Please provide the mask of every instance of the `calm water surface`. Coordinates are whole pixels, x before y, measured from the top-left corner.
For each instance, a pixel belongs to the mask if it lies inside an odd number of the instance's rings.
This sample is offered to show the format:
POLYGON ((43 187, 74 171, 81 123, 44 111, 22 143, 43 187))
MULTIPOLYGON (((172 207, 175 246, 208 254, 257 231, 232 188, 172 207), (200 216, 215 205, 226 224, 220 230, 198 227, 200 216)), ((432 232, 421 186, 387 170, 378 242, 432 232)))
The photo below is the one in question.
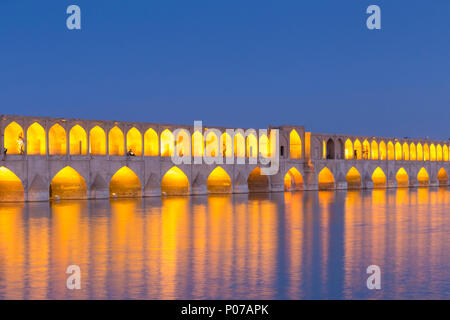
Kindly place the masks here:
POLYGON ((223 196, 81 201, 63 201, 55 203, 0 204, 0 299, 280 299, 379 298, 400 299, 427 298, 450 299, 450 190, 437 188, 337 192, 310 192, 223 196), (72 264, 80 265, 82 274, 82 290, 66 290, 66 267, 72 264), (382 272, 382 289, 370 291, 366 286, 366 268, 373 264, 379 265, 382 272))

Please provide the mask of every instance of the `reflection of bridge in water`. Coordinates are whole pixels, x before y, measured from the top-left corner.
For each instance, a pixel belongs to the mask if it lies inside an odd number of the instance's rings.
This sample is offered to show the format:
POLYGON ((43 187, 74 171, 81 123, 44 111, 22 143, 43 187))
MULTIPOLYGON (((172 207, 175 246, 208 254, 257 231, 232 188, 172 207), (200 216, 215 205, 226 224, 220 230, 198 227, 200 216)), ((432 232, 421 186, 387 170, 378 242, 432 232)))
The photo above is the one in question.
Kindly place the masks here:
POLYGON ((397 139, 323 134, 306 132, 302 126, 284 126, 276 127, 279 131, 279 173, 271 176, 261 175, 259 166, 250 162, 260 155, 266 156, 273 154, 268 136, 249 132, 245 134, 237 132, 233 137, 226 133, 224 128, 218 128, 220 135, 212 131, 195 131, 194 126, 180 126, 148 123, 86 120, 16 116, 2 116, 0 124, 2 135, 1 150, 8 149, 0 164, 0 201, 47 200, 52 198, 71 199, 153 196, 179 194, 270 192, 289 190, 344 189, 435 186, 449 185, 449 141, 434 141, 426 139, 397 139), (180 143, 179 136, 174 137, 173 130, 182 128, 191 138, 183 142, 182 155, 192 157, 201 157, 207 149, 209 154, 216 155, 222 150, 224 159, 232 157, 245 158, 245 164, 225 164, 221 165, 191 164, 174 165, 171 159, 174 149, 175 140, 180 143), (132 156, 127 155, 131 149, 132 156))

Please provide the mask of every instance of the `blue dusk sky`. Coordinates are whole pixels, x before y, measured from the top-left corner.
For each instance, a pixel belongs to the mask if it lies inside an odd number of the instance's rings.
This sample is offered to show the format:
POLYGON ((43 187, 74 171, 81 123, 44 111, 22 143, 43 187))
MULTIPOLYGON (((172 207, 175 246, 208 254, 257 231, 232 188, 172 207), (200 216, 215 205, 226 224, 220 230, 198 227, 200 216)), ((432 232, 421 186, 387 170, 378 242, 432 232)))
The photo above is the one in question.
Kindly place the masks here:
POLYGON ((144 0, 123 1, 103 0, 0 0, 0 114, 9 114, 190 124, 195 120, 203 120, 206 126, 219 126, 265 128, 269 125, 304 125, 311 131, 381 136, 449 138, 450 102, 450 0, 416 1, 312 0, 308 1, 292 0, 144 0), (81 7, 82 30, 69 31, 66 27, 66 9, 71 3, 81 7), (368 30, 366 26, 366 8, 372 4, 381 6, 381 30, 368 30))

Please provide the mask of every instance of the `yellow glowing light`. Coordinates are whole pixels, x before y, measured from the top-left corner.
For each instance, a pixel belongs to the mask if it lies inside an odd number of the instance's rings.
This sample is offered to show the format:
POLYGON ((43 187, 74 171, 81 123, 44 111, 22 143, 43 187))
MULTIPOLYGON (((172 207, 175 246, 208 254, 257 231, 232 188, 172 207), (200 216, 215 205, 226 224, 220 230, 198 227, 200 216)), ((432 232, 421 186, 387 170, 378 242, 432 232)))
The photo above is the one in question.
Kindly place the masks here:
POLYGON ((430 150, 428 144, 424 144, 423 153, 424 151, 424 161, 430 161, 430 150))
POLYGON ((436 150, 436 160, 438 161, 442 161, 443 159, 443 155, 442 146, 439 144, 438 143, 436 150))
POLYGON ((429 184, 429 175, 426 169, 422 167, 417 176, 417 180, 418 180, 420 186, 428 186, 429 184))
POLYGON ((443 151, 443 161, 449 161, 449 149, 446 144, 445 146, 444 144, 443 151))
POLYGON ((443 186, 448 185, 449 179, 448 175, 445 169, 443 168, 441 168, 438 173, 437 178, 439 182, 440 185, 443 186))
POLYGON ((351 140, 349 139, 347 139, 345 143, 345 159, 353 159, 354 157, 353 145, 351 140))
POLYGON ((231 193, 232 189, 232 184, 231 179, 227 172, 222 168, 220 167, 216 167, 211 173, 208 178, 207 181, 207 187, 208 193, 231 193))
POLYGON ((204 142, 202 133, 199 131, 195 131, 193 135, 192 136, 192 142, 193 156, 195 157, 199 157, 203 156, 204 152, 204 142))
POLYGON ((431 144, 430 147, 430 161, 436 161, 436 148, 434 144, 431 144))
POLYGON ((181 129, 181 130, 177 132, 175 149, 174 152, 176 151, 180 157, 183 156, 190 156, 191 145, 190 142, 190 135, 188 131, 184 129, 181 129))
POLYGON ((224 157, 232 157, 233 155, 233 140, 232 140, 230 135, 225 132, 221 135, 220 140, 220 142, 222 146, 222 152, 224 157))
POLYGON ((371 144, 371 148, 372 154, 371 156, 372 160, 378 160, 379 158, 379 151, 377 142, 374 139, 371 144))
POLYGON ((284 187, 285 191, 300 190, 302 190, 304 182, 303 177, 299 171, 295 168, 293 166, 286 174, 284 178, 284 187))
POLYGON ((73 155, 85 155, 87 152, 87 137, 86 132, 80 125, 76 125, 70 130, 69 134, 70 148, 70 154, 73 155))
POLYGON ((323 168, 319 174, 318 178, 319 188, 321 190, 330 189, 334 189, 335 185, 335 180, 333 175, 331 171, 326 167, 324 168, 323 168))
POLYGON ((368 141, 366 140, 364 140, 363 145, 363 159, 367 160, 370 159, 370 145, 368 141))
POLYGON ((36 122, 27 128, 27 154, 32 155, 46 155, 46 135, 45 131, 41 125, 36 122))
POLYGON ((19 201, 24 201, 24 190, 23 185, 20 179, 10 170, 3 166, 0 166, 0 202, 19 201))
POLYGON ((387 160, 387 152, 386 145, 384 141, 381 141, 379 145, 379 152, 380 160, 387 160))
POLYGON ((211 157, 215 157, 219 155, 219 140, 216 134, 212 131, 209 131, 206 137, 206 155, 211 157))
POLYGON ((388 143, 388 160, 393 161, 391 160, 395 160, 395 152, 393 143, 390 140, 388 143))
POLYGON ((89 142, 90 140, 90 154, 95 155, 106 155, 106 136, 105 132, 101 127, 97 126, 94 126, 90 131, 89 142))
POLYGON ((83 177, 75 170, 68 166, 58 172, 54 177, 51 182, 50 187, 50 198, 53 199, 59 198, 60 199, 85 199, 87 196, 87 188, 86 183, 83 177))
POLYGON ((235 134, 234 139, 234 153, 236 157, 243 158, 245 157, 245 141, 243 135, 239 132, 235 134))
POLYGON ((417 156, 416 147, 414 143, 411 143, 410 146, 410 159, 411 161, 415 161, 417 160, 417 156))
POLYGON ((184 195, 189 194, 189 181, 187 177, 182 170, 177 167, 173 167, 168 170, 164 176, 161 182, 161 191, 163 195, 184 195))
POLYGON ((174 137, 171 131, 167 129, 165 129, 161 134, 160 139, 161 137, 161 156, 165 157, 169 157, 173 155, 174 149, 174 137))
POLYGON ((114 156, 122 156, 125 154, 124 149, 125 145, 124 144, 124 136, 122 130, 120 129, 116 126, 114 126, 109 132, 108 138, 109 140, 109 155, 114 156))
POLYGON ((403 160, 405 161, 409 161, 409 147, 407 143, 405 142, 403 145, 403 160))
POLYGON ((348 189, 352 189, 359 188, 361 187, 361 183, 362 181, 361 176, 358 170, 354 167, 352 167, 347 174, 346 178, 347 184, 348 189))
POLYGON ((355 159, 361 160, 362 158, 362 147, 361 142, 357 139, 354 143, 354 147, 355 159))
POLYGON ((250 158, 257 158, 258 152, 258 144, 256 136, 252 133, 247 136, 246 144, 247 146, 247 157, 250 158))
POLYGON ((372 180, 373 182, 374 188, 385 188, 387 183, 387 179, 385 174, 381 168, 379 167, 377 167, 374 172, 372 176, 372 180))
POLYGON ((268 157, 271 155, 270 150, 270 143, 268 137, 264 134, 262 134, 259 139, 259 148, 260 152, 263 157, 268 157))
POLYGON ((60 125, 59 124, 55 124, 50 128, 49 133, 49 154, 52 155, 65 155, 67 151, 67 141, 66 132, 64 128, 60 125))
POLYGON ((290 158, 293 159, 301 159, 302 155, 302 144, 301 139, 299 135, 295 129, 292 129, 290 133, 290 158))
POLYGON ((137 175, 129 168, 125 166, 119 169, 113 176, 110 182, 109 190, 110 192, 110 196, 113 197, 115 193, 115 197, 136 197, 141 196, 141 183, 137 175))
POLYGON ((136 156, 141 156, 142 154, 142 136, 138 129, 134 127, 132 127, 127 133, 127 152, 131 150, 136 156))
POLYGON ((422 161, 424 160, 424 156, 422 144, 420 143, 418 143, 417 146, 417 159, 418 161, 422 161))
POLYGON ((150 128, 145 132, 144 137, 144 152, 145 156, 158 156, 159 152, 159 147, 158 136, 156 132, 151 128, 150 128))
POLYGON ((15 122, 11 122, 4 130, 4 148, 6 148, 8 154, 23 154, 25 146, 24 143, 24 132, 21 126, 15 122))
POLYGON ((400 168, 396 175, 397 185, 397 187, 409 187, 409 177, 405 169, 404 168, 400 168))
POLYGON ((269 191, 269 183, 267 175, 265 175, 261 174, 261 170, 260 167, 256 167, 250 174, 247 180, 247 181, 249 192, 265 192, 269 191))
POLYGON ((399 161, 403 160, 402 149, 402 147, 400 143, 398 141, 395 145, 395 160, 399 161))

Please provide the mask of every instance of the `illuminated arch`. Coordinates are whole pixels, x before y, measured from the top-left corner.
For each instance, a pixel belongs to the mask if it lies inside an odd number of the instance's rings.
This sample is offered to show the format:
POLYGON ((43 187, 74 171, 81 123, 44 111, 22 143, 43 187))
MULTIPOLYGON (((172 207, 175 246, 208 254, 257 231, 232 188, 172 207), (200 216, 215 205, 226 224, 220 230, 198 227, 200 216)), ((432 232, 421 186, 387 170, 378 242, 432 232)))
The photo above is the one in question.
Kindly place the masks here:
POLYGON ((386 143, 383 141, 381 141, 379 145, 379 159, 382 160, 387 160, 387 152, 386 143))
POLYGON ((424 144, 423 153, 424 151, 424 161, 430 161, 430 150, 428 144, 424 144))
POLYGON ((8 154, 23 154, 25 151, 24 132, 21 126, 17 123, 13 121, 5 128, 4 133, 4 148, 6 148, 8 154))
POLYGON ((0 170, 0 202, 7 202, 24 201, 24 188, 22 182, 18 176, 14 174, 11 170, 1 165, 0 170))
POLYGON ((431 144, 430 147, 430 161, 436 161, 436 148, 434 144, 431 144))
POLYGON ((83 177, 75 170, 72 167, 66 166, 57 173, 53 178, 51 182, 49 191, 50 199, 87 199, 87 188, 86 183, 83 177))
POLYGON ((437 177, 440 186, 447 186, 449 182, 449 178, 447 173, 445 169, 443 168, 441 168, 438 173, 437 177))
POLYGON ((409 151, 409 147, 408 143, 405 142, 403 145, 403 160, 405 161, 409 161, 410 155, 409 151))
POLYGON ((303 190, 304 182, 303 177, 299 171, 294 167, 292 167, 286 174, 284 178, 284 190, 287 191, 299 190, 303 190))
POLYGON ((362 181, 361 176, 358 170, 354 167, 352 167, 348 172, 346 176, 347 186, 348 189, 360 189, 362 186, 362 181))
POLYGON ((241 158, 245 157, 245 142, 244 138, 240 132, 239 132, 235 134, 234 139, 234 152, 235 156, 241 158))
POLYGON ((443 159, 443 154, 442 147, 439 143, 436 148, 436 160, 438 161, 442 161, 443 159))
POLYGON ((210 174, 207 180, 207 187, 208 193, 231 193, 232 191, 232 184, 231 179, 227 172, 222 168, 220 167, 216 167, 210 174))
POLYGON ((199 131, 195 131, 193 135, 192 136, 192 148, 193 152, 192 153, 194 157, 202 157, 204 154, 204 142, 202 133, 199 131))
POLYGON ((417 160, 417 156, 416 147, 414 143, 411 143, 410 146, 410 159, 411 161, 415 161, 417 160))
POLYGON ((109 141, 109 155, 114 156, 122 156, 125 154, 124 147, 125 149, 124 140, 124 135, 121 129, 116 126, 115 126, 111 129, 110 129, 108 137, 109 141))
POLYGON ((293 159, 301 159, 302 157, 302 144, 301 139, 299 135, 295 129, 292 129, 290 133, 290 158, 293 159))
POLYGON ((224 132, 221 136, 220 138, 220 142, 222 146, 222 150, 224 158, 225 157, 232 157, 233 155, 233 141, 231 137, 228 133, 224 132))
POLYGON ((206 136, 206 145, 205 152, 206 150, 206 155, 212 157, 216 157, 220 155, 219 142, 220 144, 219 139, 214 131, 209 131, 206 136))
POLYGON ((417 146, 417 160, 419 161, 423 161, 424 159, 424 155, 423 148, 421 143, 418 143, 417 146))
POLYGON ((247 155, 248 158, 257 158, 258 154, 258 142, 255 134, 254 133, 250 133, 247 137, 246 139, 247 155))
POLYGON ((102 128, 98 126, 94 126, 90 131, 89 136, 90 154, 95 155, 106 155, 106 136, 105 132, 102 128))
POLYGON ((247 180, 247 181, 249 192, 268 192, 269 190, 269 182, 268 177, 267 175, 263 175, 262 176, 260 167, 256 167, 250 174, 247 180))
POLYGON ((262 134, 259 139, 259 151, 262 156, 267 158, 271 156, 270 147, 270 142, 267 136, 268 135, 262 134))
POLYGON ((185 129, 181 129, 179 130, 175 130, 173 134, 177 136, 175 138, 176 143, 174 146, 174 152, 177 152, 178 156, 182 157, 185 156, 190 156, 191 154, 191 148, 190 139, 191 141, 190 133, 185 129))
POLYGON ((420 186, 428 186, 430 180, 429 175, 426 169, 425 168, 421 168, 419 172, 418 171, 417 179, 419 183, 420 186))
POLYGON ((45 131, 39 123, 35 122, 27 128, 27 154, 32 155, 46 155, 46 135, 45 131))
POLYGON ((187 177, 182 170, 175 166, 166 172, 161 181, 161 189, 162 195, 185 195, 189 194, 189 181, 187 177))
POLYGON ((354 143, 354 153, 355 157, 353 158, 360 160, 362 159, 362 147, 361 142, 357 139, 354 143))
POLYGON ((127 152, 131 150, 136 156, 142 156, 142 135, 138 129, 134 127, 132 127, 127 133, 126 140, 127 138, 127 152))
POLYGON ((400 168, 397 173, 396 176, 397 183, 397 187, 409 187, 409 177, 405 169, 404 168, 400 168))
POLYGON ((393 161, 391 160, 395 160, 395 151, 393 143, 390 140, 388 143, 388 160, 393 161))
POLYGON ((165 157, 169 157, 173 156, 174 148, 174 137, 171 131, 167 129, 165 129, 161 134, 160 138, 161 140, 161 156, 165 157))
POLYGON ((444 145, 443 150, 443 161, 449 161, 449 149, 447 145, 444 145))
POLYGON ((403 159, 402 156, 402 147, 400 143, 398 141, 395 145, 395 160, 400 161, 403 159))
POLYGON ((364 140, 363 145, 363 159, 365 160, 369 160, 370 158, 370 145, 368 141, 366 140, 364 140))
POLYGON ((139 177, 128 167, 124 166, 115 173, 111 179, 109 186, 110 197, 137 197, 141 196, 142 192, 141 183, 139 177))
POLYGON ((354 157, 353 144, 351 140, 349 139, 347 139, 345 143, 345 159, 353 159, 354 157))
POLYGON ((324 167, 320 172, 318 176, 318 182, 319 190, 324 190, 335 189, 335 180, 333 175, 331 171, 326 167, 324 167))
POLYGON ((147 156, 158 156, 159 152, 159 147, 158 136, 156 132, 156 131, 151 128, 150 128, 145 132, 144 137, 144 155, 147 156))
POLYGON ((65 155, 67 152, 67 138, 65 129, 60 125, 57 123, 50 128, 49 133, 49 154, 52 155, 65 155))
POLYGON ((373 187, 376 188, 386 188, 387 184, 387 178, 383 170, 379 167, 377 167, 373 173, 372 175, 373 187))
POLYGON ((371 159, 374 160, 378 160, 379 158, 379 151, 378 144, 374 139, 371 144, 371 159))
POLYGON ((74 125, 71 129, 69 133, 69 151, 71 155, 86 155, 87 153, 87 135, 85 130, 79 125, 74 125))

